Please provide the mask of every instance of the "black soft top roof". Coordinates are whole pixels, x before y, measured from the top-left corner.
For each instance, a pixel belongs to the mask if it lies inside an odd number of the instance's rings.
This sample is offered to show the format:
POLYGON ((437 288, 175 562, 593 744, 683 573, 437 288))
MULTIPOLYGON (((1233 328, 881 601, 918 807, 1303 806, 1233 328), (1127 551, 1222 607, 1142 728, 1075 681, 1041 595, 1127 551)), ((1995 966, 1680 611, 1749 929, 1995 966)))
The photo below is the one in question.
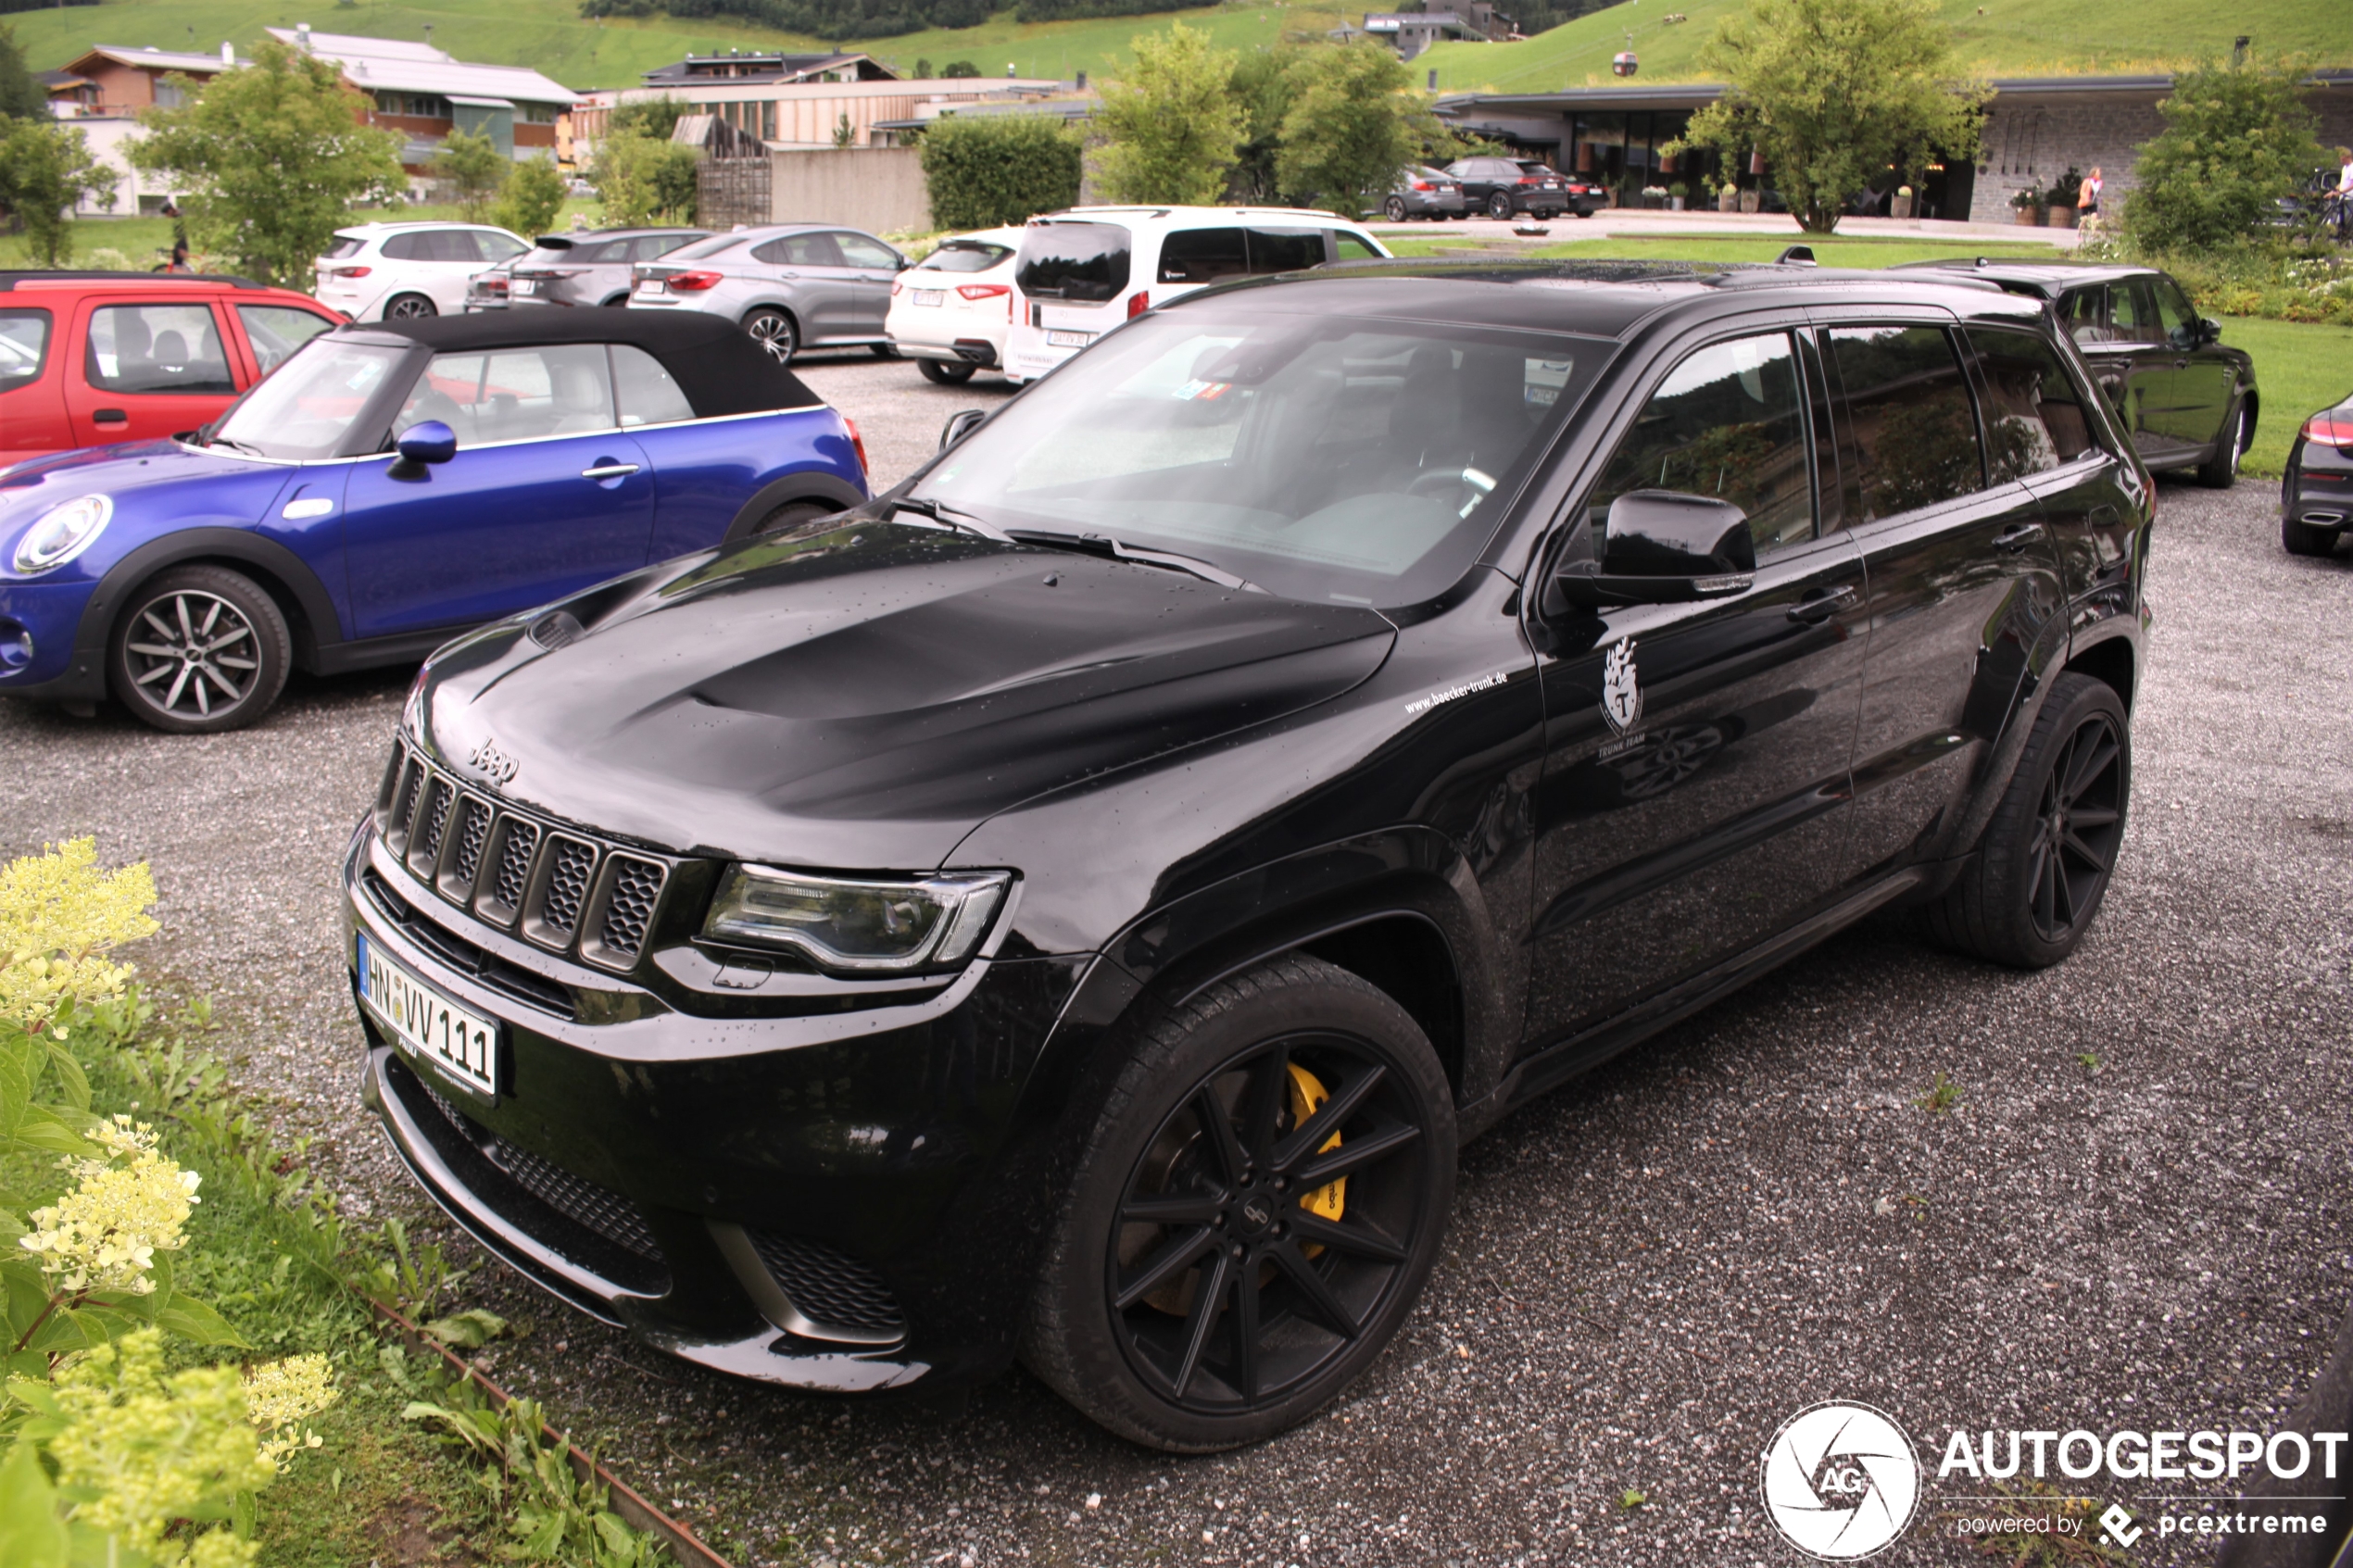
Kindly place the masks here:
POLYGON ((660 360, 683 389, 698 418, 812 407, 822 402, 781 363, 730 320, 704 313, 597 308, 531 308, 346 326, 336 330, 343 336, 407 339, 439 353, 586 343, 625 344, 639 347, 660 360))

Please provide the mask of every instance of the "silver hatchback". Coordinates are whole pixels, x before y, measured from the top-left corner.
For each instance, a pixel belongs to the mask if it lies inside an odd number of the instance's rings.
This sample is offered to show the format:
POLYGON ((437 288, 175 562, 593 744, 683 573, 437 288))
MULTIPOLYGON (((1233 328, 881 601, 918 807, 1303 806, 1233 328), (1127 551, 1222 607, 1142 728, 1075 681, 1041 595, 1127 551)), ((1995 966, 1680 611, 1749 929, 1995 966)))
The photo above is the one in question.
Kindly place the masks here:
POLYGON ((887 323, 892 282, 910 260, 882 240, 853 229, 792 223, 713 236, 634 268, 629 307, 697 311, 728 317, 786 363, 802 348, 866 345, 886 356, 892 351, 887 323))

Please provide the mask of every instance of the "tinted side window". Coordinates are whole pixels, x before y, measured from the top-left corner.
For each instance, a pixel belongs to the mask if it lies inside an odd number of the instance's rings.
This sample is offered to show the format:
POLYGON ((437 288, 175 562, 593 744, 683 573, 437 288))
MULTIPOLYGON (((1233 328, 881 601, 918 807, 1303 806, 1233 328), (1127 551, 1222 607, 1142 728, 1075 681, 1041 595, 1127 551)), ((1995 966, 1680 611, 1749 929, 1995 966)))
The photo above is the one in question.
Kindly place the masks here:
POLYGON ((326 318, 291 307, 240 305, 237 309, 260 372, 266 376, 305 342, 333 325, 326 318))
POLYGON ((10 308, 0 311, 0 391, 29 383, 42 375, 52 328, 51 313, 44 309, 10 308))
POLYGON ((1303 270, 1320 266, 1327 259, 1325 230, 1282 232, 1255 228, 1248 231, 1249 271, 1261 275, 1303 270))
POLYGON ((212 313, 205 305, 107 306, 92 313, 84 367, 91 386, 123 393, 231 394, 236 391, 212 313))
POLYGON ((789 235, 770 241, 755 248, 752 253, 759 261, 774 265, 795 266, 837 266, 843 264, 830 236, 817 232, 789 235))
POLYGON ((610 349, 620 418, 619 424, 628 426, 691 420, 696 416, 690 403, 669 371, 653 356, 633 345, 614 345, 610 349))
POLYGON ((619 240, 601 243, 594 245, 575 246, 562 256, 562 261, 585 265, 603 265, 627 261, 630 257, 631 241, 619 240))
POLYGON ((2181 289, 2170 277, 2159 276, 2146 281, 2155 299, 2158 317, 2164 339, 2175 347, 2184 349, 2197 346, 2196 315, 2181 289))
POLYGON ((1237 227, 1179 231, 1168 233, 1163 239, 1157 276, 1161 282, 1202 283, 1246 273, 1251 268, 1244 231, 1237 227))
POLYGON ((1845 514, 1852 522, 1867 522, 1966 495, 1982 488, 1983 476, 1973 404, 1951 342, 1940 328, 1890 326, 1835 330, 1828 333, 1851 423, 1851 464, 1845 471, 1845 514))
POLYGON ((2077 458, 2094 445, 2075 383, 2051 346, 2030 332, 1972 328, 1968 334, 1986 393, 1987 464, 1991 482, 1998 483, 2052 469, 2077 458))
POLYGON ((406 232, 387 237, 382 245, 382 254, 388 259, 409 261, 431 259, 428 234, 415 232, 406 232))
POLYGON ((986 270, 1000 262, 1012 254, 1010 246, 976 242, 950 242, 941 245, 919 264, 919 269, 955 273, 972 273, 986 270))
POLYGON ((900 265, 900 258, 888 246, 863 235, 848 232, 837 232, 831 236, 846 265, 872 270, 897 270, 900 265))
POLYGON ((1815 512, 1804 404, 1791 341, 1781 332, 1710 345, 1683 360, 1651 397, 1608 466, 1591 504, 1597 521, 1618 495, 1641 488, 1711 496, 1739 506, 1747 515, 1758 553, 1814 535, 1815 512))
POLYGON ((1129 283, 1132 239, 1129 230, 1114 223, 1052 223, 1038 225, 1026 232, 1015 278, 1024 295, 1090 302, 1108 301, 1125 293, 1129 283))

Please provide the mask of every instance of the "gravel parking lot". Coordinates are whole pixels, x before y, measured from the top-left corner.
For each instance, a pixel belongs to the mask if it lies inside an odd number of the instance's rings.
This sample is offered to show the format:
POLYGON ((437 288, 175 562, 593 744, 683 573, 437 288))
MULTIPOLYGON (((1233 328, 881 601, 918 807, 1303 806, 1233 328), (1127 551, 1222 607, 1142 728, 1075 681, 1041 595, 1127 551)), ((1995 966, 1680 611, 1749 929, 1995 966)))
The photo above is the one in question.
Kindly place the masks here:
MULTIPOLYGON (((2272 487, 2254 480, 2227 494, 2164 484, 2155 546, 2153 662, 2135 712, 2136 782, 2124 861, 2097 928, 2071 962, 2039 976, 1998 972, 1927 950, 1897 922, 1853 933, 1507 1122, 1467 1149, 1449 1250, 1408 1333, 1328 1417, 1254 1450, 1176 1461, 1109 1439, 1020 1373, 958 1401, 854 1407, 815 1401, 673 1366, 488 1265, 468 1298, 537 1325, 492 1364, 740 1562, 1572 1564, 1795 1563, 1758 1512, 1758 1453, 1783 1420, 1818 1399, 1862 1399, 1895 1416, 1932 1470, 1950 1429, 2267 1427, 2309 1383, 2353 1289, 2353 1219, 2343 1174, 2353 1138, 2353 729, 2352 559, 2293 560, 2278 548, 2272 487), (1959 1089, 1949 1111, 1918 1104, 1940 1071, 1959 1089)), ((335 856, 373 789, 409 671, 296 684, 261 727, 215 738, 161 737, 107 709, 92 721, 0 703, 0 854, 94 831, 107 859, 153 861, 165 927, 142 961, 175 990, 214 995, 240 1074, 314 1150, 354 1211, 417 1213, 418 1201, 356 1099, 358 1045, 337 941, 335 856)), ((996 379, 937 389, 905 364, 839 358, 805 375, 859 421, 881 483, 919 462, 949 413, 1001 397, 996 379)), ((1959 1480, 1931 1484, 1920 1523, 1883 1562, 1982 1562, 1951 1531, 1959 1480)), ((2152 1565, 2208 1560, 2150 1531, 2129 1560, 2152 1565)))

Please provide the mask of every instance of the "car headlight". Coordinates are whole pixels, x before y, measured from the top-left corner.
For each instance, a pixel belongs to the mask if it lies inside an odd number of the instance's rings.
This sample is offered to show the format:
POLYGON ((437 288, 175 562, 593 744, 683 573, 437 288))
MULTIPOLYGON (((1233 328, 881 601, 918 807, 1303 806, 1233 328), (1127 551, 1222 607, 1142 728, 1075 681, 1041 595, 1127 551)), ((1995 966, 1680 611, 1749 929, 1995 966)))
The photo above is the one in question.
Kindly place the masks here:
POLYGON ((112 500, 105 495, 88 495, 62 503, 41 515, 18 540, 12 558, 15 571, 28 575, 47 571, 70 560, 94 541, 111 518, 112 500))
POLYGON ((1008 872, 953 873, 900 881, 836 879, 738 863, 726 875, 703 927, 703 935, 716 940, 797 950, 825 969, 862 972, 902 972, 963 963, 979 947, 1003 902, 1013 876, 1008 872))

